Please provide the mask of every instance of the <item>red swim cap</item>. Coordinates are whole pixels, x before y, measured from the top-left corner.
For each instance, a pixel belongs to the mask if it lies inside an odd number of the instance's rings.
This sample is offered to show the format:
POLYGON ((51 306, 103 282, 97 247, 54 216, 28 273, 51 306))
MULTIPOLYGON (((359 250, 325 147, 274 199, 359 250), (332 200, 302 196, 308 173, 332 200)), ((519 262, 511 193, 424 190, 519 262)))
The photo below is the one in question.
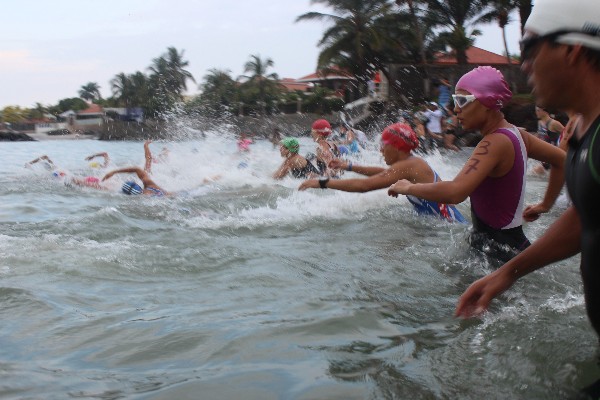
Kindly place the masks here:
POLYGON ((331 132, 331 126, 329 122, 324 119, 320 119, 315 121, 312 125, 312 130, 322 136, 328 136, 331 132))
POLYGON ((418 147, 419 141, 415 133, 409 125, 402 123, 396 123, 387 127, 383 130, 381 139, 384 144, 389 144, 397 149, 408 153, 418 147))

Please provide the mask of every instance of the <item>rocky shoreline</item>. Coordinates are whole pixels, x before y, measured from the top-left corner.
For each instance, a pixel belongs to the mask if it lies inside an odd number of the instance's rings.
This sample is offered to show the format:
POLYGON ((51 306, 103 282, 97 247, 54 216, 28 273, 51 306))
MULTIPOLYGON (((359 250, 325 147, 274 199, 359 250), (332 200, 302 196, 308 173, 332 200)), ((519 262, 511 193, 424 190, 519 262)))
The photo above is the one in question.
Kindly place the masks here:
MULTIPOLYGON (((227 131, 237 133, 245 132, 257 137, 270 137, 275 129, 279 129, 282 136, 306 136, 310 134, 310 127, 313 121, 320 118, 324 118, 336 123, 340 117, 336 114, 325 115, 311 114, 282 114, 265 117, 235 116, 226 116, 216 119, 186 116, 174 118, 170 121, 153 121, 149 120, 142 123, 118 121, 108 121, 98 130, 64 133, 57 132, 43 133, 22 133, 11 131, 0 131, 0 141, 74 140, 79 139, 94 139, 110 141, 126 140, 131 141, 151 139, 156 140, 191 140, 201 138, 209 131, 227 131)), ((522 104, 513 102, 504 109, 507 120, 518 126, 523 127, 532 132, 537 131, 537 122, 534 111, 535 105, 530 103, 522 104)), ((357 128, 363 130, 370 136, 376 136, 387 125, 396 121, 396 110, 390 109, 359 124, 357 128)), ((464 144, 468 146, 475 145, 478 139, 478 135, 470 135, 464 144)))

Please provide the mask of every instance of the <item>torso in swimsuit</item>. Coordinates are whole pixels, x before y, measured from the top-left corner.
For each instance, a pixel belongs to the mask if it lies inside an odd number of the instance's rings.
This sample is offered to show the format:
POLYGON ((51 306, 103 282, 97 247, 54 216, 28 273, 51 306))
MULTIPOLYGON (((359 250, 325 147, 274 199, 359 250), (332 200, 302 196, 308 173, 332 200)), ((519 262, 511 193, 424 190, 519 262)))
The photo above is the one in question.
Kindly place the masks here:
POLYGON ((509 129, 499 129, 492 134, 501 134, 510 139, 514 150, 514 162, 512 168, 503 177, 486 177, 470 196, 474 231, 470 240, 472 246, 481 249, 493 247, 491 251, 485 252, 503 261, 508 261, 522 250, 531 244, 522 231, 524 197, 525 191, 527 155, 525 144, 517 128, 513 127, 509 129))
MULTIPOLYGON (((433 215, 442 217, 450 221, 465 223, 466 220, 454 205, 450 205, 422 199, 411 195, 406 195, 407 198, 414 208, 417 213, 423 215, 433 215)), ((440 181, 439 176, 434 170, 434 182, 440 181)))

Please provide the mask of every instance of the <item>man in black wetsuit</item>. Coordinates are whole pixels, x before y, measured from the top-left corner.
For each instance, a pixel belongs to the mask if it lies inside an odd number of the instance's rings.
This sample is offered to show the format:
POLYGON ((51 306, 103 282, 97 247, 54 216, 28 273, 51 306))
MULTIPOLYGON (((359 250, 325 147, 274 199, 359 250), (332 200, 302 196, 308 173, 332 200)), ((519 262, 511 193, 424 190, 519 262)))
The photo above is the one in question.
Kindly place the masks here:
MULTIPOLYGON (((536 0, 536 4, 525 26, 526 33, 522 42, 522 68, 528 75, 538 102, 543 106, 582 114, 570 142, 565 167, 567 185, 573 204, 534 244, 497 270, 472 284, 460 298, 456 311, 457 316, 468 317, 482 313, 488 306, 492 299, 508 289, 521 277, 537 269, 569 257, 581 252, 581 269, 587 313, 596 333, 600 335, 600 5, 597 0, 536 0)), ((585 391, 595 397, 600 397, 600 380, 585 391)))

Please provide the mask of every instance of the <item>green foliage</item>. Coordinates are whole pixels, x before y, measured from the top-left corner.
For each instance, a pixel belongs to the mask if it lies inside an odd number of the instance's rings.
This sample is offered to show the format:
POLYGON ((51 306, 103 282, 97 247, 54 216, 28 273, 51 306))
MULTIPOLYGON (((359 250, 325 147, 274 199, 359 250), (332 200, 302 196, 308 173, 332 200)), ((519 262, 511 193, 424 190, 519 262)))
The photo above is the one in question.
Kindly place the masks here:
POLYGON ((237 85, 235 81, 231 76, 229 70, 210 69, 208 74, 203 77, 203 81, 200 86, 202 93, 187 103, 186 108, 187 112, 192 112, 209 117, 218 117, 230 112, 234 112, 239 95, 237 85))
POLYGON ((97 83, 93 82, 90 82, 85 85, 83 85, 79 91, 79 97, 80 97, 85 100, 92 101, 97 99, 101 99, 101 95, 99 91, 100 87, 97 83))
POLYGON ((22 122, 27 119, 28 114, 28 110, 17 106, 7 106, 2 110, 1 114, 2 116, 1 121, 5 123, 17 123, 22 122))
POLYGON ((365 84, 371 77, 374 70, 379 69, 383 62, 387 60, 387 54, 397 53, 402 54, 403 50, 401 40, 396 40, 388 35, 384 27, 394 26, 391 14, 391 6, 387 1, 381 0, 313 0, 313 3, 325 4, 333 9, 333 13, 309 12, 299 16, 295 21, 315 20, 326 21, 330 23, 319 43, 321 50, 318 60, 318 69, 334 66, 341 68, 355 75, 357 79, 365 84))
POLYGON ((179 52, 175 47, 169 47, 166 53, 152 60, 152 64, 148 69, 151 73, 147 75, 139 71, 132 74, 118 73, 111 81, 111 87, 115 103, 123 107, 143 107, 145 115, 161 118, 183 101, 183 94, 187 89, 187 79, 195 81, 191 73, 184 69, 190 64, 183 59, 183 51, 179 52))
POLYGON ((55 110, 53 110, 56 114, 61 113, 69 110, 78 111, 88 108, 88 104, 80 98, 75 97, 73 98, 69 98, 60 100, 55 110))

